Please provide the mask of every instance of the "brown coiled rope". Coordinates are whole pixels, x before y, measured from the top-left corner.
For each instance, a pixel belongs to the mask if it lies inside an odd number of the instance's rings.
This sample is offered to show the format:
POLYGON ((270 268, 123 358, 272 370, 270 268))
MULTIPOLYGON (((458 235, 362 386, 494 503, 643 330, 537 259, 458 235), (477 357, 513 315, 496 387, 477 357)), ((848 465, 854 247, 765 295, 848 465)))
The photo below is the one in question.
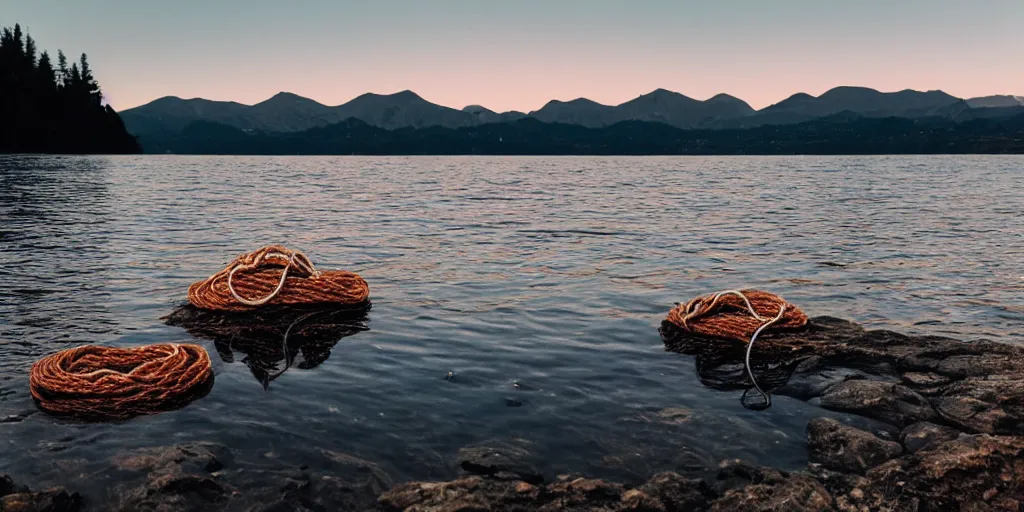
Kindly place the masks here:
POLYGON ((271 245, 238 257, 222 270, 203 281, 192 284, 188 290, 188 301, 198 308, 222 311, 247 311, 266 305, 359 304, 368 300, 369 289, 365 280, 355 273, 344 271, 318 271, 306 255, 279 245, 271 245))
POLYGON ((51 413, 90 417, 124 418, 158 412, 180 407, 208 391, 214 379, 209 355, 203 347, 193 344, 172 344, 168 343, 129 348, 121 348, 86 345, 51 354, 36 362, 31 369, 30 382, 31 392, 40 408, 51 413))
POLYGON ((699 296, 684 304, 680 304, 669 312, 666 320, 685 330, 703 336, 731 339, 746 343, 762 328, 775 330, 794 329, 806 326, 808 317, 798 308, 777 295, 759 290, 748 289, 740 291, 731 290, 699 296))
MULTIPOLYGON (((763 404, 749 407, 761 409, 771 407, 771 396, 757 384, 750 362, 751 350, 759 334, 770 327, 776 330, 795 329, 806 326, 808 318, 800 309, 774 294, 757 290, 748 289, 743 291, 731 290, 696 297, 685 304, 680 304, 669 312, 667 320, 686 331, 704 336, 731 339, 747 343, 745 358, 745 367, 754 387, 764 400, 763 404)), ((746 392, 740 401, 746 406, 746 392)))

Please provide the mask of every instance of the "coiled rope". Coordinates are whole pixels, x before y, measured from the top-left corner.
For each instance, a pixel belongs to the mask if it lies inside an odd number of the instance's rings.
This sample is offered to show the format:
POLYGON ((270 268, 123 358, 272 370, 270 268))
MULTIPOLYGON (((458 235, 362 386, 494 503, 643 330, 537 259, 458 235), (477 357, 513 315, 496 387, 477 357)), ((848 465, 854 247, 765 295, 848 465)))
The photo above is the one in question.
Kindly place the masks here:
POLYGON ((121 348, 86 345, 58 352, 42 358, 33 365, 30 376, 30 390, 39 407, 47 412, 93 418, 124 418, 163 411, 183 406, 208 391, 214 379, 209 355, 203 347, 193 344, 174 344, 168 343, 129 348, 121 348))
MULTIPOLYGON (((757 290, 730 290, 699 296, 674 308, 669 313, 666 320, 685 330, 703 336, 731 339, 746 343, 745 368, 753 386, 765 402, 761 408, 771 407, 771 396, 758 385, 750 363, 751 351, 758 336, 765 330, 773 326, 777 330, 801 328, 807 324, 808 318, 800 309, 774 294, 757 290)), ((742 400, 746 401, 746 392, 742 400)))
POLYGON ((223 311, 246 311, 265 305, 359 304, 367 301, 369 294, 368 284, 358 274, 345 271, 318 271, 305 254, 277 245, 271 245, 238 257, 222 270, 203 281, 192 284, 188 290, 188 301, 199 308, 223 311))

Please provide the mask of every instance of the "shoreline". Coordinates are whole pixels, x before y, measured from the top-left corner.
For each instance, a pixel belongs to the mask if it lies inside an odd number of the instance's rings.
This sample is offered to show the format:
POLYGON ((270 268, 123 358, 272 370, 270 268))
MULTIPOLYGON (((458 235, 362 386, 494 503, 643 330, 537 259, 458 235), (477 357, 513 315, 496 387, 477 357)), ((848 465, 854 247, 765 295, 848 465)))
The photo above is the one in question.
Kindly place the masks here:
MULTIPOLYGON (((759 338, 755 367, 784 369, 765 380, 775 393, 808 401, 826 409, 871 418, 891 427, 873 434, 824 417, 811 420, 806 431, 810 463, 806 470, 787 472, 731 460, 700 472, 684 469, 656 474, 637 487, 578 475, 539 475, 530 468, 526 451, 514 443, 463 448, 458 455, 465 475, 450 481, 393 483, 374 463, 331 451, 332 471, 318 472, 306 468, 262 469, 236 467, 227 448, 208 442, 145 448, 114 456, 113 467, 146 476, 142 486, 116 490, 118 510, 377 510, 383 511, 556 510, 842 510, 1020 510, 1024 505, 1024 388, 1024 347, 982 340, 969 343, 937 336, 907 336, 891 331, 867 331, 857 324, 830 317, 814 317, 805 331, 759 338)), ((719 380, 701 378, 705 385, 731 385, 739 351, 727 342, 690 337, 663 323, 662 336, 667 350, 703 358, 705 371, 719 380)), ((29 490, 0 474, 0 510, 101 510, 70 489, 29 490)))

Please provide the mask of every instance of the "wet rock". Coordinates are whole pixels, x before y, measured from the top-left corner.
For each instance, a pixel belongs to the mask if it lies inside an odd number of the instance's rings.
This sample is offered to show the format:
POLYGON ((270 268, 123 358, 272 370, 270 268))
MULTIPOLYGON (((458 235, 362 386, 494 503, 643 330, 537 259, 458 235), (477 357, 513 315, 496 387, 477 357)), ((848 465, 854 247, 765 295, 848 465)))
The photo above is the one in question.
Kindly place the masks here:
POLYGON ((923 448, 935 443, 956 439, 961 433, 956 429, 927 422, 920 422, 909 426, 902 431, 900 435, 900 441, 909 453, 913 453, 923 448))
POLYGON ((835 498, 855 492, 866 485, 868 481, 865 477, 861 475, 830 470, 817 463, 809 463, 808 466, 810 472, 825 488, 835 498))
POLYGON ((1 497, 18 492, 27 492, 27 488, 17 485, 9 475, 4 474, 0 476, 0 497, 1 497))
POLYGON ((465 447, 459 450, 458 457, 458 462, 461 468, 470 473, 508 480, 520 480, 530 483, 537 484, 543 482, 543 477, 534 467, 535 457, 531 451, 532 443, 522 439, 507 439, 503 440, 494 440, 478 445, 465 447))
POLYGON ((215 443, 202 442, 177 445, 140 448, 126 453, 119 454, 113 458, 114 465, 121 469, 133 471, 156 473, 196 472, 210 473, 221 469, 233 459, 230 452, 225 446, 215 443))
MULTIPOLYGON (((1024 347, 985 341, 966 343, 947 338, 931 336, 908 336, 889 331, 867 331, 854 323, 831 317, 810 318, 806 329, 794 332, 770 333, 760 339, 752 357, 759 365, 788 370, 771 373, 769 380, 777 393, 807 400, 819 397, 822 406, 873 417, 900 427, 921 421, 946 423, 972 433, 1024 434, 1024 347)), ((741 374, 744 352, 740 346, 731 342, 693 336, 664 321, 660 330, 667 350, 694 355, 698 373, 703 383, 717 389, 744 389, 748 384, 741 374)))
POLYGON ((707 483, 700 479, 692 478, 686 478, 674 472, 665 472, 654 476, 639 488, 647 495, 654 498, 663 505, 666 510, 693 510, 703 507, 711 500, 717 496, 707 483))
POLYGON ((447 482, 414 482, 400 485, 378 498, 378 508, 387 511, 426 512, 471 511, 532 511, 553 512, 557 511, 660 512, 679 510, 703 510, 710 499, 716 497, 707 485, 699 480, 687 479, 673 473, 663 473, 654 477, 640 488, 628 489, 616 483, 564 474, 548 485, 535 485, 525 482, 501 481, 474 476, 447 482))
POLYGON ((326 450, 320 451, 331 463, 331 478, 343 480, 347 488, 357 490, 370 497, 375 497, 393 486, 392 478, 376 464, 347 454, 326 450))
POLYGON ((156 473, 150 475, 145 484, 129 491, 122 495, 119 509, 125 512, 134 511, 138 512, 159 511, 202 511, 220 508, 236 491, 208 476, 174 473, 156 473))
POLYGON ((267 503, 260 503, 249 509, 249 512, 285 512, 308 511, 359 510, 372 510, 377 494, 366 494, 340 478, 324 475, 316 477, 304 474, 284 479, 284 483, 278 491, 279 497, 270 498, 267 503))
POLYGON ((968 378, 946 387, 940 397, 934 399, 935 408, 943 420, 966 431, 974 433, 1005 434, 1024 434, 1024 373, 1005 375, 992 375, 985 378, 968 378))
POLYGON ((834 503, 832 496, 824 486, 810 475, 784 472, 767 468, 758 468, 741 463, 730 462, 725 464, 720 471, 717 479, 724 492, 721 497, 711 502, 707 510, 714 512, 747 511, 815 511, 830 510, 834 503))
POLYGON ((874 418, 901 427, 920 421, 927 421, 936 419, 938 415, 926 399, 919 394, 903 385, 872 380, 857 379, 845 381, 826 390, 821 397, 821 407, 828 409, 852 412, 868 417, 874 418))
POLYGON ((549 499, 539 510, 622 510, 621 498, 626 489, 620 484, 612 483, 604 480, 562 475, 545 489, 549 499))
POLYGON ((55 488, 46 491, 38 492, 21 492, 8 494, 0 498, 0 511, 7 512, 77 512, 83 509, 83 501, 78 493, 70 493, 62 488, 55 488))
POLYGON ((901 379, 903 383, 913 388, 920 390, 920 388, 934 388, 948 383, 952 380, 948 377, 929 372, 908 372, 901 375, 901 379))
POLYGON ((492 503, 504 503, 504 510, 530 510, 525 504, 532 501, 530 493, 522 497, 516 490, 516 486, 509 482, 486 481, 479 477, 469 477, 447 482, 414 482, 402 484, 380 496, 377 502, 381 509, 387 511, 427 512, 486 511, 493 510, 492 503))
POLYGON ((983 435, 961 436, 957 439, 936 444, 871 469, 866 476, 870 482, 864 489, 864 502, 870 510, 915 510, 928 511, 937 510, 1015 511, 1024 509, 1024 436, 992 436, 983 435))
POLYGON ((815 418, 808 423, 807 432, 810 461, 822 464, 825 468, 843 472, 863 473, 868 469, 898 456, 902 453, 903 449, 899 443, 883 440, 870 433, 840 423, 830 418, 815 418))

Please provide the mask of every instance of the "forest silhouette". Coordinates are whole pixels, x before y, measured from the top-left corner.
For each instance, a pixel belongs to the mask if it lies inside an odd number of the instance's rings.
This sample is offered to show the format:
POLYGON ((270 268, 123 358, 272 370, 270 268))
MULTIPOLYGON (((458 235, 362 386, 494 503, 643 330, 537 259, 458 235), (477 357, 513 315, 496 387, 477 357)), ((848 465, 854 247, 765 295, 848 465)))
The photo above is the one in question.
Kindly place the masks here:
POLYGON ((139 143, 127 131, 119 115, 108 105, 102 105, 102 92, 92 73, 85 53, 69 66, 64 53, 58 50, 56 64, 45 50, 37 55, 37 43, 16 24, 13 28, 5 27, 0 34, 0 153, 56 153, 79 154, 93 153, 116 154, 140 152, 139 143))

